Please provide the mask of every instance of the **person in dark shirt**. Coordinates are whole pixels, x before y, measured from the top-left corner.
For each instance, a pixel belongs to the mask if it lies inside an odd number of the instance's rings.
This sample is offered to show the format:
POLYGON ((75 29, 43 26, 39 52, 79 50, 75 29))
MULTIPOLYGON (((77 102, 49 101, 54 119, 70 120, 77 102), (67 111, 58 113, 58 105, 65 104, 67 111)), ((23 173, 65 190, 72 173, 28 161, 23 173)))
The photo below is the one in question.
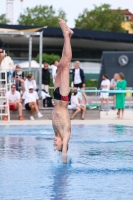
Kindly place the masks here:
POLYGON ((15 81, 15 83, 17 90, 20 86, 22 89, 23 94, 25 89, 24 86, 24 77, 25 79, 24 73, 22 70, 21 72, 20 65, 17 65, 15 71, 13 73, 13 78, 15 81))
POLYGON ((48 69, 48 63, 44 63, 44 68, 42 70, 42 89, 46 91, 47 92, 48 92, 50 83, 50 73, 48 69))

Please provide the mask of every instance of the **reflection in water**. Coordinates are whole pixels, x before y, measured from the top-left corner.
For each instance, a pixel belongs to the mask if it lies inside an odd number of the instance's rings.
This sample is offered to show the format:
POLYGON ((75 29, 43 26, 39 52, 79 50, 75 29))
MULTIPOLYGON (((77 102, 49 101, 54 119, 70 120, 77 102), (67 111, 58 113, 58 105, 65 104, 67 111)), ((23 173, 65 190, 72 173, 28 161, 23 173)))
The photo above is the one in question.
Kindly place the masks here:
POLYGON ((57 166, 53 171, 53 181, 54 179, 53 186, 53 192, 54 194, 51 199, 52 200, 52 199, 57 200, 61 200, 65 199, 66 200, 70 200, 67 198, 67 194, 68 178, 69 167, 68 165, 60 164, 60 166, 57 166))
POLYGON ((115 125, 114 128, 114 132, 119 135, 124 135, 125 133, 125 126, 117 125, 115 125))

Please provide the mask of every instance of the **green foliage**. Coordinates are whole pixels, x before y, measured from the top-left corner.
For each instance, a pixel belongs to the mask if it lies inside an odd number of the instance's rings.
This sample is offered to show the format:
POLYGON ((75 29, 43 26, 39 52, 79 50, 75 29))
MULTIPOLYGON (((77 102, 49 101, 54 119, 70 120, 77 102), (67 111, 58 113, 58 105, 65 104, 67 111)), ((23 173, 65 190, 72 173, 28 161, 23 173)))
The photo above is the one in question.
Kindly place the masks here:
MULTIPOLYGON (((43 55, 42 53, 42 61, 43 63, 46 62, 50 65, 52 65, 53 64, 55 60, 60 61, 60 56, 55 54, 48 54, 44 53, 43 55)), ((39 62, 39 53, 36 58, 36 61, 39 62)))
POLYGON ((86 80, 85 84, 87 85, 84 87, 97 87, 98 83, 98 80, 86 80))
POLYGON ((80 28, 94 30, 108 31, 121 32, 125 32, 125 31, 121 26, 121 25, 124 20, 124 13, 119 9, 116 11, 111 10, 111 6, 108 4, 101 4, 101 6, 97 7, 99 6, 94 5, 94 9, 89 12, 88 9, 85 9, 81 15, 80 13, 78 17, 75 21, 75 26, 76 28, 80 28))
POLYGON ((57 15, 56 13, 52 6, 44 6, 38 5, 40 6, 36 6, 33 8, 26 8, 24 12, 24 14, 20 14, 18 21, 19 24, 22 25, 26 25, 43 26, 43 27, 46 26, 59 27, 58 20, 59 17, 65 19, 63 20, 67 21, 66 17, 66 13, 61 9, 59 9, 57 15))
POLYGON ((3 15, 0 15, 0 24, 6 24, 10 21, 6 19, 6 15, 5 14, 1 14, 3 15))

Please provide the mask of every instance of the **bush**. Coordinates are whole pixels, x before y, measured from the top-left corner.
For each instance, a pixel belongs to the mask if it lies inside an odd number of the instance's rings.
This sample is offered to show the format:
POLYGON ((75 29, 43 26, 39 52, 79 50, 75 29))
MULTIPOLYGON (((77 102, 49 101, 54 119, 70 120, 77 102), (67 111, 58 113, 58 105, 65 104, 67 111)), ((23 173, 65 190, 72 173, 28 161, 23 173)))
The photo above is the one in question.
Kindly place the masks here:
MULTIPOLYGON (((43 55, 42 53, 42 63, 46 62, 50 65, 52 65, 53 64, 55 60, 60 61, 60 56, 55 54, 48 54, 44 53, 43 55)), ((39 53, 36 58, 36 61, 39 62, 39 53)))
POLYGON ((86 87, 97 87, 98 83, 98 80, 87 80, 85 81, 86 87))

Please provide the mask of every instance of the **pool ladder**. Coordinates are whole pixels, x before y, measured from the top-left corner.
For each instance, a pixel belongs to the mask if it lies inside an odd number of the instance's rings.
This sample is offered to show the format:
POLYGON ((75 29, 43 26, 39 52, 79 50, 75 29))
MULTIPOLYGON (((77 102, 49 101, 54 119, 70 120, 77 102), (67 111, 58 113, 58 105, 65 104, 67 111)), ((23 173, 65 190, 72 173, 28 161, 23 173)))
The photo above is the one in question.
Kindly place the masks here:
POLYGON ((1 70, 0 73, 0 119, 2 120, 4 115, 6 114, 3 112, 4 111, 4 107, 5 107, 9 108, 7 109, 7 113, 6 115, 8 116, 8 121, 10 121, 10 117, 9 106, 9 102, 7 98, 6 99, 6 94, 8 90, 8 86, 9 88, 11 84, 9 80, 9 85, 7 82, 7 71, 1 70), (2 104, 7 103, 4 105, 2 104))

